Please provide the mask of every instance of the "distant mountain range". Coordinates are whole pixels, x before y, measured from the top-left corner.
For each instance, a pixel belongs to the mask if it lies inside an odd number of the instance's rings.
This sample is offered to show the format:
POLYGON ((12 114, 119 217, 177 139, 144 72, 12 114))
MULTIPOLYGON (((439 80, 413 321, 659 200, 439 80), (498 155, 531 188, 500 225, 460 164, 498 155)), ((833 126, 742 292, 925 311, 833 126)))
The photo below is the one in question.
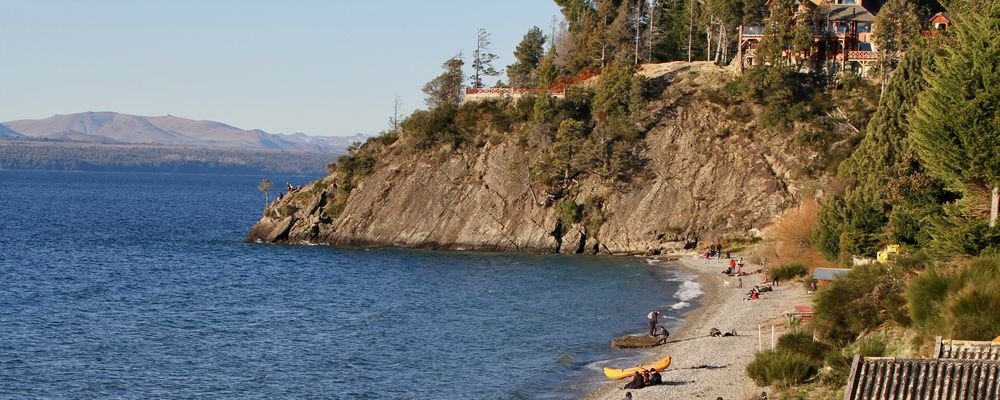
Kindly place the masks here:
POLYGON ((129 115, 112 112, 85 112, 76 114, 60 115, 38 120, 19 120, 0 123, 0 140, 38 140, 62 142, 96 144, 143 144, 207 148, 257 150, 274 150, 298 152, 345 153, 348 146, 357 141, 364 141, 366 137, 360 134, 349 136, 309 136, 302 133, 288 134, 273 134, 258 129, 246 130, 219 122, 193 120, 170 115, 155 117, 129 115))

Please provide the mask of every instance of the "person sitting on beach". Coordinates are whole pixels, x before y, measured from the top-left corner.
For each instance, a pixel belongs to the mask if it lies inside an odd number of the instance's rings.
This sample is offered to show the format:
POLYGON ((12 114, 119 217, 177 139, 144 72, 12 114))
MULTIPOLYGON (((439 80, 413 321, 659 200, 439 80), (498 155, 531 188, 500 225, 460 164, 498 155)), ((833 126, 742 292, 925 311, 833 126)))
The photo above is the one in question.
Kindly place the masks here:
POLYGON ((642 389, 645 385, 645 381, 641 373, 637 371, 634 372, 632 380, 626 384, 623 388, 626 389, 642 389))
POLYGON ((646 370, 643 370, 642 373, 643 378, 643 382, 645 386, 650 386, 651 384, 651 378, 650 371, 646 370))
POLYGON ((632 400, 633 398, 631 392, 626 392, 624 399, 625 400, 632 400))
POLYGON ((649 385, 650 386, 662 384, 662 377, 660 373, 654 368, 651 368, 650 378, 649 385))

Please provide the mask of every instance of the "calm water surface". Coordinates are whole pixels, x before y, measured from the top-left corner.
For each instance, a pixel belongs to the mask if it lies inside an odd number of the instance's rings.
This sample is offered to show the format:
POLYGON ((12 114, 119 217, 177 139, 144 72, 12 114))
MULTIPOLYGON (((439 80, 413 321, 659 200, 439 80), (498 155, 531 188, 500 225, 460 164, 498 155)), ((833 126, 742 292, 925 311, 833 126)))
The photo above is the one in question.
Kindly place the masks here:
MULTIPOLYGON (((678 311, 699 291, 683 276, 666 268, 653 268, 642 259, 330 248, 325 246, 278 246, 240 243, 261 212, 263 197, 255 188, 261 176, 0 171, 0 398, 210 398, 569 399, 590 391, 603 382, 601 366, 634 364, 644 354, 610 349, 611 337, 645 329, 644 313, 653 307, 668 310, 668 326, 676 328, 678 311)), ((276 188, 308 182, 310 177, 271 177, 276 188)))

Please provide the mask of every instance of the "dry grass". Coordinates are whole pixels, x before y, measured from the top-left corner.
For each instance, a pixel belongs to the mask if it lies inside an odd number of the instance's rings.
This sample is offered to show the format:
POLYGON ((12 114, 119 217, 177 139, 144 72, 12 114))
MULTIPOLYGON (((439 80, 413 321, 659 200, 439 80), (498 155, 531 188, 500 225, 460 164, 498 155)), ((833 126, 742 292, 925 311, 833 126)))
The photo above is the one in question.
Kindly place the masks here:
POLYGON ((810 272, 815 268, 833 266, 834 264, 826 260, 814 246, 812 240, 812 233, 818 225, 818 215, 821 205, 814 199, 809 199, 802 202, 798 207, 791 209, 771 226, 765 233, 766 241, 752 254, 756 258, 765 257, 768 266, 777 266, 795 263, 800 263, 806 266, 810 272))

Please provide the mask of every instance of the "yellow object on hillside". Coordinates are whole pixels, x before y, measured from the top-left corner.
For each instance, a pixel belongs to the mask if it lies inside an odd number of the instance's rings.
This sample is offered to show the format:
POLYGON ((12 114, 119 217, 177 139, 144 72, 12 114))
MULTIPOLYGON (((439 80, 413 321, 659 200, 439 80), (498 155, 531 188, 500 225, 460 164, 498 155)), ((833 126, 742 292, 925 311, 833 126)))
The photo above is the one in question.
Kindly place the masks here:
POLYGON ((605 367, 604 372, 607 377, 613 379, 620 379, 630 377, 636 372, 640 372, 644 370, 656 369, 658 371, 662 371, 668 368, 671 363, 671 356, 665 356, 664 358, 649 364, 638 367, 623 369, 617 369, 605 367))
POLYGON ((877 252, 877 260, 879 263, 886 264, 892 259, 896 256, 900 254, 900 248, 898 244, 890 244, 881 250, 877 252))

